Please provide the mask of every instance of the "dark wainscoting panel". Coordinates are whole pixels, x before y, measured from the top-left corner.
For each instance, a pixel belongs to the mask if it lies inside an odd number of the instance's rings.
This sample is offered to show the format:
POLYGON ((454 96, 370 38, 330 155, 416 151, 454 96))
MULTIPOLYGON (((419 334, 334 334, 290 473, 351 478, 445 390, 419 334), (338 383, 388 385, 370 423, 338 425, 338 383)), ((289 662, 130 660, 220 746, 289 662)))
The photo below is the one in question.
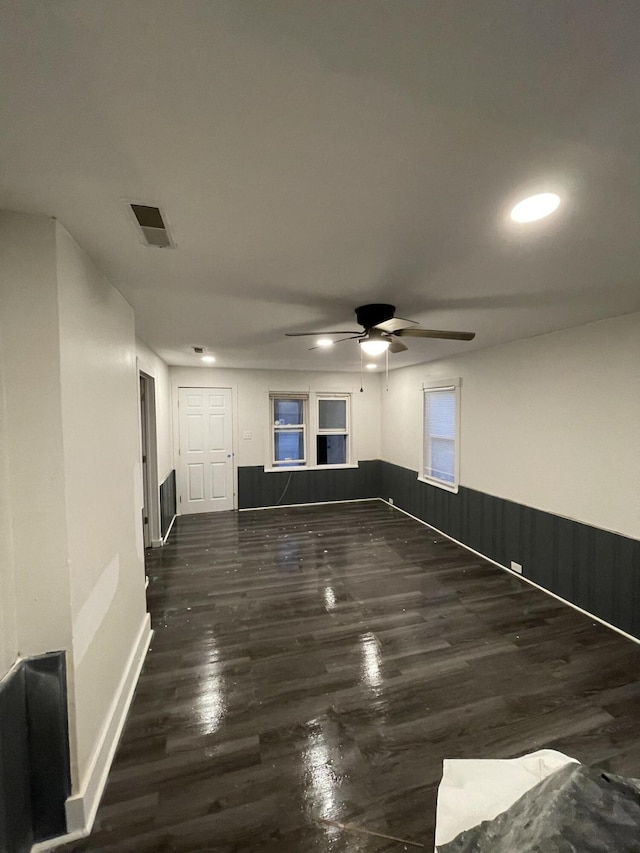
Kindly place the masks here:
POLYGON ((160 486, 160 516, 161 536, 164 538, 176 513, 176 473, 174 469, 160 486))
POLYGON ((380 462, 381 498, 394 500, 394 504, 473 549, 507 567, 514 561, 522 565, 525 577, 634 636, 640 638, 640 542, 623 536, 463 487, 455 494, 419 481, 416 472, 385 462, 380 462))
POLYGON ((66 830, 65 803, 71 792, 70 764, 67 717, 66 662, 64 653, 58 652, 25 660, 25 689, 30 769, 30 786, 35 840, 43 840, 64 834, 66 830))
POLYGON ((325 502, 380 497, 380 460, 360 461, 358 468, 298 470, 287 472, 265 472, 262 466, 246 466, 238 468, 238 509, 304 503, 325 502))
POLYGON ((0 850, 7 853, 22 853, 30 850, 32 844, 66 833, 65 801, 70 793, 70 770, 68 738, 65 656, 62 651, 22 661, 0 684, 0 850))
POLYGON ((455 494, 419 481, 416 472, 385 462, 374 460, 360 463, 358 469, 340 469, 293 471, 288 488, 283 496, 289 475, 284 472, 265 472, 262 466, 241 467, 238 471, 239 509, 245 508, 379 497, 393 500, 395 505, 507 568, 512 560, 523 565, 523 575, 541 586, 640 639, 640 542, 617 534, 463 487, 455 494))
POLYGON ((34 840, 29 782, 29 769, 26 713, 24 668, 20 666, 4 679, 0 685, 0 850, 9 853, 21 853, 29 851, 34 840))

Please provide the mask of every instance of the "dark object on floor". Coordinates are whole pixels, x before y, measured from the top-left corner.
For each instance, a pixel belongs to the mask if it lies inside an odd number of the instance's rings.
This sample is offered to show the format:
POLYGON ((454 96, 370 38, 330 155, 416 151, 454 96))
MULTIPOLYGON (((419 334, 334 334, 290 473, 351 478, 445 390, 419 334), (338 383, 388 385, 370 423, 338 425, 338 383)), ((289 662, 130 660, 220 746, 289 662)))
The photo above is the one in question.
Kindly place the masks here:
POLYGON ((439 853, 547 853, 636 853, 640 850, 640 780, 624 778, 576 764, 570 764, 554 773, 527 792, 506 811, 496 817, 458 835, 452 842, 438 847, 439 853))

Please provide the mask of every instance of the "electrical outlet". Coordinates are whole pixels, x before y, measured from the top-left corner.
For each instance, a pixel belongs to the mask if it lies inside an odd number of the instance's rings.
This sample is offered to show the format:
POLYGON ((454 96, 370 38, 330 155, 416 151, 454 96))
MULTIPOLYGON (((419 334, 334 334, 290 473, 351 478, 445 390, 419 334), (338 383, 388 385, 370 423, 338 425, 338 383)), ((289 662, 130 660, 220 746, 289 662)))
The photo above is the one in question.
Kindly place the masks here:
POLYGON ((523 572, 522 565, 513 561, 511 561, 511 570, 517 573, 522 574, 523 572))
POLYGON ((388 503, 393 506, 394 505, 394 501, 392 497, 391 496, 388 500, 388 503))
POLYGON ((243 438, 244 440, 248 440, 252 439, 252 432, 250 431, 245 431, 247 430, 243 431, 243 438))

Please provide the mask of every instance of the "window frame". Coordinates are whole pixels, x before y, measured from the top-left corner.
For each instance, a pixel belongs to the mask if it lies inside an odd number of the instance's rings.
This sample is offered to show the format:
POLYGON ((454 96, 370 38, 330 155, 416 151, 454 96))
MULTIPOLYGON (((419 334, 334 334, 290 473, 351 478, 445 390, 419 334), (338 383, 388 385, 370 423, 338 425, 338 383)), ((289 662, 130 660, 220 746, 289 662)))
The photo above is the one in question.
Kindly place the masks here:
POLYGON ((291 470, 308 468, 308 433, 309 393, 286 393, 270 392, 269 397, 271 466, 271 470, 291 470), (303 446, 303 459, 279 461, 275 459, 276 433, 299 431, 302 428, 303 446), (302 401, 302 417, 303 421, 301 424, 275 425, 275 404, 276 400, 289 400, 302 401))
POLYGON ((265 433, 265 449, 269 454, 263 465, 263 471, 271 473, 281 471, 320 470, 359 468, 358 462, 353 458, 352 405, 353 391, 321 391, 309 390, 298 392, 274 390, 269 388, 267 394, 268 415, 269 419, 267 426, 268 434, 265 433), (304 460, 289 464, 275 461, 275 436, 277 431, 300 429, 303 428, 304 460), (346 435, 346 462, 337 464, 317 464, 317 435, 346 435), (321 399, 340 399, 346 401, 346 430, 320 429, 319 411, 321 399), (289 425, 278 428, 275 424, 274 400, 303 400, 303 415, 304 423, 299 425, 289 425))
POLYGON ((350 430, 351 424, 351 394, 346 392, 339 393, 325 392, 318 392, 314 395, 316 399, 315 412, 316 417, 315 421, 314 444, 315 466, 320 469, 349 467, 351 464, 351 434, 350 430), (345 463, 323 464, 317 462, 317 438, 321 435, 345 435, 346 439, 345 444, 345 463), (322 429, 320 426, 320 402, 324 400, 345 400, 345 430, 335 429, 337 428, 322 429))
POLYGON ((422 406, 421 410, 422 424, 420 469, 418 475, 418 480, 453 493, 458 493, 460 478, 460 397, 461 379, 457 377, 452 379, 440 380, 431 380, 422 384, 422 406), (446 481, 426 473, 429 459, 431 445, 426 442, 433 437, 427 430, 427 402, 429 394, 445 391, 454 391, 455 395, 454 459, 454 478, 453 482, 446 481))

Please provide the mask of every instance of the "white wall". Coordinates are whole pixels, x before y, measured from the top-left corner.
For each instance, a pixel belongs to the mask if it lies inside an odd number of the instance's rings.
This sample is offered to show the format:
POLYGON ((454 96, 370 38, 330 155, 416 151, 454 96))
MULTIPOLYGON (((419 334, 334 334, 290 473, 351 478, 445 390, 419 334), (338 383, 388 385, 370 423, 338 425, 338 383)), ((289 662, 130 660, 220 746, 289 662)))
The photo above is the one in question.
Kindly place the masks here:
POLYGON ((21 657, 69 647, 71 638, 69 581, 60 392, 59 349, 55 252, 55 222, 49 218, 0 212, 0 331, 5 409, 2 455, 4 459, 3 530, 12 536, 2 545, 3 583, 11 587, 13 574, 15 595, 13 613, 7 612, 4 619, 15 623, 15 637, 8 651, 9 658, 17 651, 21 657))
POLYGON ((171 367, 170 372, 173 400, 172 404, 175 460, 178 459, 178 431, 177 400, 179 387, 229 387, 233 390, 234 410, 234 424, 236 464, 240 467, 270 464, 269 391, 294 392, 352 392, 352 459, 357 460, 379 459, 380 453, 380 378, 378 374, 364 376, 364 391, 360 393, 360 375, 353 373, 334 373, 289 371, 171 367), (241 438, 245 431, 251 432, 251 439, 241 438))
POLYGON ((18 650, 18 643, 16 619, 16 607, 13 552, 13 542, 9 474, 9 461, 7 444, 8 438, 8 427, 6 410, 2 353, 2 340, 0 336, 0 680, 16 661, 18 650))
POLYGON ((139 369, 154 379, 155 389, 156 420, 157 464, 158 483, 162 484, 173 468, 173 453, 171 429, 171 389, 168 365, 152 350, 143 342, 137 339, 136 344, 139 369))
POLYGON ((118 736, 110 715, 116 706, 121 711, 128 666, 147 625, 141 528, 138 417, 138 388, 133 311, 118 292, 110 286, 64 229, 49 217, 2 213, 0 217, 0 392, 0 559, 0 585, 4 602, 0 608, 0 667, 9 666, 16 653, 23 657, 60 649, 67 652, 69 724, 73 794, 80 795, 94 768, 94 757, 109 758, 104 735, 118 736))
POLYGON ((141 503, 138 410, 138 382, 133 309, 107 281, 60 224, 56 233, 63 435, 75 688, 77 755, 80 781, 87 768, 113 698, 146 614, 144 559, 140 509, 141 503))
POLYGON ((382 459, 415 470, 419 468, 421 433, 421 386, 430 378, 462 377, 460 485, 626 535, 640 539, 640 314, 633 314, 513 343, 435 363, 392 371, 388 392, 382 392, 382 459))

